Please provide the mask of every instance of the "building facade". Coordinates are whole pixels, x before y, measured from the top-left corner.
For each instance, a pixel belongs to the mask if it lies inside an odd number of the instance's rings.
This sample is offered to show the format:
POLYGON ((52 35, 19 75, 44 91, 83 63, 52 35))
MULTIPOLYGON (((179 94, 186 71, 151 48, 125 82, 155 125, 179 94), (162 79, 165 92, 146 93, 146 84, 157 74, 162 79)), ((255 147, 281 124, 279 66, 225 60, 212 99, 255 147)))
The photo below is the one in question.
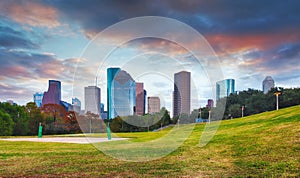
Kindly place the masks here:
POLYGON ((96 86, 89 86, 84 88, 85 104, 85 113, 89 112, 100 115, 100 111, 101 95, 101 89, 96 86))
POLYGON ((145 113, 145 94, 144 85, 145 84, 141 83, 136 82, 136 114, 139 115, 144 115, 145 113))
POLYGON ((214 107, 214 103, 213 99, 208 99, 206 107, 207 108, 212 109, 210 108, 214 107))
POLYGON ((158 97, 148 97, 148 102, 147 100, 148 104, 148 113, 151 114, 152 114, 160 112, 160 98, 158 97))
POLYGON ((38 92, 33 95, 33 99, 38 108, 40 108, 42 105, 43 93, 40 93, 38 92))
POLYGON ((49 84, 48 91, 46 92, 44 92, 42 101, 42 105, 51 104, 60 104, 61 98, 61 82, 59 81, 53 80, 49 80, 49 84))
POLYGON ((72 103, 73 111, 74 111, 78 113, 82 112, 81 111, 81 102, 78 98, 74 97, 76 98, 72 98, 72 103))
POLYGON ((274 88, 275 84, 274 80, 273 79, 271 76, 268 76, 263 80, 262 85, 263 93, 266 94, 273 88, 274 88))
POLYGON ((186 71, 182 71, 178 73, 175 73, 174 76, 174 83, 173 102, 173 116, 177 116, 181 114, 181 113, 190 114, 190 105, 191 101, 190 97, 191 93, 191 73, 186 71))
POLYGON ((118 116, 125 116, 134 115, 136 111, 136 84, 135 82, 130 75, 126 71, 122 70, 119 68, 108 68, 107 71, 107 105, 108 119, 112 119, 118 116))
POLYGON ((224 79, 226 80, 218 81, 216 84, 216 100, 218 100, 222 98, 227 97, 231 94, 235 93, 235 80, 233 79, 224 79))

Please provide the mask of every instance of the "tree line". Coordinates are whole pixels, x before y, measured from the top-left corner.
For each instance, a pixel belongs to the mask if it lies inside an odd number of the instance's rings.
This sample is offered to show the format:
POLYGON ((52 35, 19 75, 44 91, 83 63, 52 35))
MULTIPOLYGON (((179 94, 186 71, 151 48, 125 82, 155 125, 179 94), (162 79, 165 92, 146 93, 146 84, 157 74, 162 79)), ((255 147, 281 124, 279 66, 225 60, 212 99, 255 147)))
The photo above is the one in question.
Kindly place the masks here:
POLYGON ((98 115, 89 112, 83 115, 78 114, 73 111, 66 111, 64 107, 54 104, 47 104, 39 108, 32 102, 27 103, 25 106, 13 105, 6 103, 0 103, 0 135, 5 136, 14 135, 12 136, 23 135, 37 135, 39 123, 41 123, 43 127, 43 134, 60 134, 89 132, 93 133, 106 132, 106 126, 109 122, 112 132, 135 132, 152 131, 166 126, 170 124, 182 124, 195 123, 197 118, 208 119, 210 111, 212 121, 214 120, 238 118, 242 116, 242 111, 245 117, 246 116, 268 111, 276 110, 276 99, 274 95, 275 91, 280 91, 279 102, 280 109, 300 104, 300 88, 293 88, 289 89, 281 88, 274 88, 266 94, 259 90, 250 89, 233 94, 225 98, 221 98, 216 104, 216 107, 210 108, 203 107, 203 108, 193 110, 190 114, 181 114, 172 118, 170 116, 166 108, 162 108, 159 113, 151 114, 146 114, 142 116, 132 115, 134 116, 119 117, 109 120, 101 120, 98 115))

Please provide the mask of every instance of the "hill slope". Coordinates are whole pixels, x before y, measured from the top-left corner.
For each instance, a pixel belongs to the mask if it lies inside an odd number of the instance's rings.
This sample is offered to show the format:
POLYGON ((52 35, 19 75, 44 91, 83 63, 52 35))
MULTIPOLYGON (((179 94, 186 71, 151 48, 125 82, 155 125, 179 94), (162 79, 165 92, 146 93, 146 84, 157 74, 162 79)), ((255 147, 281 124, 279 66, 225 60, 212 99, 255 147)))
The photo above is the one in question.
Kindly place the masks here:
MULTIPOLYGON (((300 106, 292 107, 242 118, 222 122, 216 134, 207 146, 199 147, 199 139, 204 128, 204 124, 197 124, 189 138, 176 150, 167 156, 154 161, 134 163, 135 162, 126 162, 111 158, 100 152, 91 145, 86 145, 55 143, 9 142, 0 140, 0 177, 13 176, 65 176, 90 176, 97 177, 101 176, 110 177, 120 176, 124 177, 181 176, 203 177, 208 176, 251 176, 268 177, 291 176, 300 177, 300 106)), ((117 135, 124 137, 131 137, 133 142, 141 142, 157 138, 167 133, 171 128, 159 132, 139 133, 122 133, 117 135)))

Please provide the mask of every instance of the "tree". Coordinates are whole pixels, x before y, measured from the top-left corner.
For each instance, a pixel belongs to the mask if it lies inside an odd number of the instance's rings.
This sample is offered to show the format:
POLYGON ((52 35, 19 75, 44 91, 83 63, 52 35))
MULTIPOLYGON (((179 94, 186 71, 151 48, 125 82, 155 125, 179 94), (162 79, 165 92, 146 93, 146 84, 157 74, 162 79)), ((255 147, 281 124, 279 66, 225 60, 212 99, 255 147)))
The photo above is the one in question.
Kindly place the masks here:
POLYGON ((0 135, 3 136, 8 136, 13 134, 14 123, 12 119, 9 114, 5 113, 4 112, 0 110, 0 135))
POLYGON ((65 123, 65 128, 68 133, 81 133, 81 132, 78 122, 76 118, 76 115, 74 111, 71 111, 67 112, 67 113, 64 118, 64 120, 66 124, 65 123))
POLYGON ((229 118, 230 120, 230 117, 235 118, 241 117, 241 108, 240 104, 232 104, 234 105, 230 105, 228 109, 229 115, 228 114, 229 118))
POLYGON ((44 124, 45 126, 46 122, 40 110, 36 105, 34 102, 30 102, 26 104, 25 109, 27 112, 29 117, 28 121, 29 127, 29 134, 32 135, 37 135, 38 131, 39 122, 40 124, 41 122, 43 126, 44 124))

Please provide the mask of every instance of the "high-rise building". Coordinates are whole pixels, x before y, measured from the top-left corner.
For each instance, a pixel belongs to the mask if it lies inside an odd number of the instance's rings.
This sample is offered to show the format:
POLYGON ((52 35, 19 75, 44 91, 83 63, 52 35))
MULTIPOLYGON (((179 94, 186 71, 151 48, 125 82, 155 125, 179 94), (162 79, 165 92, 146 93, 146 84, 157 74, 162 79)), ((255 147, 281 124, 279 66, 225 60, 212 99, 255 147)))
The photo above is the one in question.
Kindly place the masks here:
POLYGON ((73 111, 74 111, 78 113, 82 112, 81 111, 81 102, 78 98, 74 97, 76 98, 72 98, 72 103, 73 111))
POLYGON ((89 112, 96 114, 100 114, 100 109, 101 93, 100 88, 99 88, 96 86, 89 86, 84 88, 85 104, 85 111, 86 113, 89 112))
POLYGON ((33 99, 38 108, 40 108, 42 105, 43 93, 40 93, 38 92, 33 95, 33 99))
POLYGON ((145 95, 144 84, 142 83, 138 83, 137 81, 136 86, 136 114, 139 115, 144 115, 145 113, 145 95))
POLYGON ((209 109, 213 107, 214 106, 214 102, 213 99, 208 99, 207 103, 206 108, 210 108, 209 109))
POLYGON ((119 68, 108 68, 107 71, 107 103, 108 119, 112 119, 118 116, 123 116, 134 115, 136 110, 135 108, 136 106, 136 84, 134 80, 132 78, 126 71, 122 70, 119 68))
POLYGON ((231 94, 235 93, 235 80, 233 79, 224 79, 226 80, 218 81, 216 84, 216 99, 217 101, 222 98, 227 97, 231 94))
POLYGON ((104 111, 104 103, 101 103, 100 106, 100 112, 103 113, 104 111))
POLYGON ((191 86, 191 73, 186 71, 182 71, 178 73, 175 73, 174 76, 174 83, 173 102, 173 116, 177 116, 181 114, 182 113, 190 114, 190 104, 191 86))
POLYGON ((49 80, 49 84, 48 91, 46 92, 44 92, 42 101, 42 105, 51 104, 60 104, 61 98, 61 82, 59 81, 53 80, 49 80))
POLYGON ((262 83, 263 93, 266 94, 273 88, 274 88, 275 84, 274 86, 274 81, 272 77, 271 76, 267 76, 263 81, 262 83))
POLYGON ((157 113, 160 112, 160 98, 158 97, 148 97, 148 113, 151 114, 157 113))

